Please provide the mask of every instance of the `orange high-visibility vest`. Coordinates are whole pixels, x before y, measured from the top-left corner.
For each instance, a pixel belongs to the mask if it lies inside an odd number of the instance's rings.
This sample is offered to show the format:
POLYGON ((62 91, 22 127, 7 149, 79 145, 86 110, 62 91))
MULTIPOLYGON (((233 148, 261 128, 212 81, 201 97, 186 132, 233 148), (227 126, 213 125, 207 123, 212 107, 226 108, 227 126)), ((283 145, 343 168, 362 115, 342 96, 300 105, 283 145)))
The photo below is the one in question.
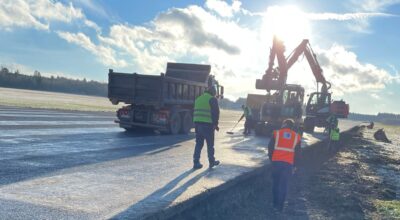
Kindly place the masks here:
POLYGON ((279 130, 273 132, 273 134, 275 139, 275 143, 274 150, 272 156, 272 161, 281 161, 286 162, 292 164, 294 163, 295 148, 298 143, 300 143, 301 139, 300 135, 288 128, 283 128, 279 130))

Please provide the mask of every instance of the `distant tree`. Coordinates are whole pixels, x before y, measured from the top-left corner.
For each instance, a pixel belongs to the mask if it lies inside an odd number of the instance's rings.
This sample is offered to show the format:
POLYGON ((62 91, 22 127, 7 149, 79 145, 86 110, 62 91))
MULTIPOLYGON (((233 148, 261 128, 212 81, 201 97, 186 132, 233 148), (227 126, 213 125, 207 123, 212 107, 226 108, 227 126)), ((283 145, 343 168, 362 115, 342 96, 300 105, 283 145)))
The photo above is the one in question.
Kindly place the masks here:
POLYGON ((35 70, 34 73, 34 78, 36 85, 40 87, 41 83, 42 83, 42 79, 41 74, 39 71, 35 70))
POLYGON ((8 69, 9 68, 2 67, 1 70, 1 74, 9 74, 10 73, 8 69))
POLYGON ((85 78, 83 80, 73 79, 69 79, 64 77, 58 76, 52 76, 48 77, 42 76, 40 72, 36 70, 34 71, 33 75, 26 75, 22 74, 17 70, 14 72, 10 72, 10 70, 5 67, 1 66, 0 69, 0 86, 3 87, 13 88, 28 89, 61 92, 67 93, 82 94, 100 96, 107 96, 107 90, 108 88, 106 83, 102 83, 90 80, 90 81, 85 78))

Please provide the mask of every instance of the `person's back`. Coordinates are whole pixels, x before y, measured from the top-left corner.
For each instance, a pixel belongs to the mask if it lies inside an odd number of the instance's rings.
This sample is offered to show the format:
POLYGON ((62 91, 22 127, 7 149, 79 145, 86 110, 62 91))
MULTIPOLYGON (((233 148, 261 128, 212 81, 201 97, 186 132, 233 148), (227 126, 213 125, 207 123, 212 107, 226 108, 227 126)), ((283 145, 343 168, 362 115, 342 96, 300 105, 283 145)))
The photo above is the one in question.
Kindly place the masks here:
POLYGON ((297 159, 300 153, 301 145, 301 136, 294 131, 294 120, 288 119, 283 122, 282 128, 274 132, 274 134, 269 143, 268 148, 268 153, 269 157, 272 162, 272 171, 273 185, 272 189, 273 193, 273 204, 274 208, 278 211, 282 211, 284 204, 289 180, 291 176, 293 171, 296 167, 298 159, 297 159))
POLYGON ((195 100, 193 123, 195 123, 196 143, 193 158, 194 165, 193 166, 194 169, 199 169, 203 166, 200 162, 200 157, 202 148, 204 144, 204 139, 207 143, 207 149, 209 161, 209 167, 211 168, 219 164, 219 160, 215 160, 214 153, 214 130, 219 131, 218 123, 219 117, 219 108, 217 99, 215 98, 216 90, 211 88, 195 100))

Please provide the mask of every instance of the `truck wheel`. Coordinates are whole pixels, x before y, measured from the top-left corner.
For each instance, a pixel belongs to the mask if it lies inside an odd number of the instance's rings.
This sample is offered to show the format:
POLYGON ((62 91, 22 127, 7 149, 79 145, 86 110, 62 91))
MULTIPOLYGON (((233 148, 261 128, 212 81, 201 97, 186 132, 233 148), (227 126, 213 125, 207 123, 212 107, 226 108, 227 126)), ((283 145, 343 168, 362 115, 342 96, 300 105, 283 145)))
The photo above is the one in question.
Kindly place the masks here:
POLYGON ((315 126, 314 121, 312 118, 308 118, 306 117, 304 121, 304 132, 311 133, 315 132, 314 131, 315 126))
POLYGON ((182 117, 182 121, 180 133, 184 134, 188 134, 189 133, 191 128, 193 127, 193 123, 191 114, 189 112, 185 112, 182 117))
POLYGON ((170 118, 169 127, 169 133, 174 135, 179 133, 179 132, 181 129, 181 118, 179 114, 180 113, 175 112, 174 114, 173 112, 170 118))

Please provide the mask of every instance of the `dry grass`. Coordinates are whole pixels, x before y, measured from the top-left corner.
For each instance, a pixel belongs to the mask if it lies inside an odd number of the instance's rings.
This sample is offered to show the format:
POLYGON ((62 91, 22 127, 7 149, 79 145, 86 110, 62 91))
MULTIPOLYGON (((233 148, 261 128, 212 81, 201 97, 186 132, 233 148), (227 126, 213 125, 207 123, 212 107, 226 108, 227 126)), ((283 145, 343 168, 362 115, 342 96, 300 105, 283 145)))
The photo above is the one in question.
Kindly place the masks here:
MULTIPOLYGON (((116 105, 112 105, 108 98, 102 97, 79 95, 52 92, 48 92, 32 90, 13 89, 0 87, 0 106, 10 106, 30 108, 52 109, 86 111, 98 111, 111 112, 115 111, 122 106, 122 104, 116 105)), ((223 110, 224 119, 233 121, 238 119, 241 115, 241 111, 227 110, 223 110)))
POLYGON ((68 94, 63 93, 49 92, 30 90, 3 88, 0 87, 0 105, 6 106, 27 107, 32 108, 55 109, 71 110, 88 111, 115 111, 119 106, 112 105, 108 99, 104 97, 89 96, 68 94))
POLYGON ((400 201, 396 200, 386 201, 380 200, 376 200, 375 204, 380 214, 381 214, 384 219, 400 219, 400 201))

